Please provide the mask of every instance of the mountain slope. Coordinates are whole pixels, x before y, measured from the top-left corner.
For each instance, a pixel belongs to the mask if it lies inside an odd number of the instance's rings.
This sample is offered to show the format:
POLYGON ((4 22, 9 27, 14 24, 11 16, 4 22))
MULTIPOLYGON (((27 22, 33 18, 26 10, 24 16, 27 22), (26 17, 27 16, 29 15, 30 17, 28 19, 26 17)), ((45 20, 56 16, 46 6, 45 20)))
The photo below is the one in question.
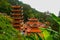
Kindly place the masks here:
POLYGON ((0 40, 18 40, 18 31, 15 30, 12 26, 9 19, 7 18, 5 18, 7 17, 1 14, 0 15, 0 40))

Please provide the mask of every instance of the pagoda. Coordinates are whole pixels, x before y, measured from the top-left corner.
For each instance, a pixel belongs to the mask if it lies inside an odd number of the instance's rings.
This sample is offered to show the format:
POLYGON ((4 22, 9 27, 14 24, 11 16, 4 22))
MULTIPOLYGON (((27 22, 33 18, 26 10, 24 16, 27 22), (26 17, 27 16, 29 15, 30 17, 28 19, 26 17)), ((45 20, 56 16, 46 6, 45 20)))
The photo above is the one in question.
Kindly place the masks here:
POLYGON ((27 34, 34 33, 41 33, 41 30, 38 28, 43 24, 37 20, 39 19, 34 18, 30 18, 29 20, 28 18, 28 23, 27 21, 23 27, 22 26, 23 31, 27 34))
POLYGON ((16 6, 12 6, 12 11, 11 9, 12 15, 11 13, 13 20, 13 22, 12 23, 14 28, 17 28, 15 29, 20 30, 20 27, 24 26, 22 25, 24 20, 23 19, 23 9, 22 11, 23 7, 22 6, 14 5, 16 6))

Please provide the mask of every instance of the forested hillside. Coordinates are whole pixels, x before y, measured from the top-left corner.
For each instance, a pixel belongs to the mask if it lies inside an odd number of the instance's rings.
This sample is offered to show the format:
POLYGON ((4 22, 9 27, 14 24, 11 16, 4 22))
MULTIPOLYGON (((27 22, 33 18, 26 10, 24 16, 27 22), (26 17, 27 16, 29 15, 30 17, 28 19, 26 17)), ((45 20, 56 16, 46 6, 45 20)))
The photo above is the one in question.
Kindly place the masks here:
POLYGON ((20 35, 18 31, 14 29, 11 23, 11 19, 12 20, 10 17, 4 16, 4 15, 0 13, 0 40, 18 40, 19 38, 18 37, 18 33, 20 35))
MULTIPOLYGON (((16 40, 18 40, 17 35, 18 34, 17 31, 12 27, 12 25, 11 26, 10 19, 9 18, 7 18, 4 16, 6 13, 7 15, 11 16, 11 10, 13 9, 10 7, 14 5, 20 5, 20 6, 23 6, 23 12, 24 14, 23 15, 24 15, 24 22, 27 22, 28 21, 28 18, 32 18, 33 17, 37 18, 41 22, 45 24, 46 22, 49 22, 49 25, 47 24, 51 30, 48 29, 52 35, 52 36, 54 38, 54 40, 57 40, 58 38, 57 38, 58 36, 56 37, 56 36, 54 36, 54 35, 58 35, 58 32, 59 32, 60 23, 59 24, 60 20, 58 20, 58 19, 60 19, 60 18, 57 17, 55 17, 55 15, 52 13, 48 15, 46 14, 46 12, 40 12, 33 8, 29 5, 17 0, 0 0, 0 12, 1 14, 0 14, 0 30, 2 30, 0 31, 1 34, 0 35, 2 35, 0 37, 1 40, 7 39, 8 40, 10 38, 10 40, 13 38, 13 40, 15 40, 15 38, 17 38, 16 40), (17 34, 14 36, 13 34, 17 34), (4 13, 4 15, 2 15, 4 13), (55 20, 57 18, 57 20, 55 20), (53 15, 51 16, 51 15, 53 15), (10 29, 12 29, 10 30, 10 29), (5 33, 5 32, 7 32, 5 33), (5 34, 7 34, 5 35, 5 34), (55 34, 53 35, 53 34, 55 34), (9 35, 11 35, 9 36, 9 35), (11 36, 13 36, 11 37, 11 36), (4 37, 4 39, 3 38, 4 37), (3 23, 4 23, 4 24, 3 23), (6 37, 6 38, 5 38, 6 37)), ((50 34, 49 34, 50 35, 50 34)), ((30 37, 30 36, 29 36, 30 37)), ((26 37, 25 38, 26 38, 26 37)), ((27 39, 26 40, 27 40, 27 39)))
POLYGON ((11 1, 13 0, 1 0, 0 3, 0 12, 7 13, 5 14, 12 15, 10 14, 11 12, 11 6, 14 5, 18 5, 23 6, 24 13, 23 11, 24 15, 24 18, 25 22, 26 22, 28 18, 34 17, 39 19, 39 21, 44 22, 42 23, 49 21, 51 25, 49 25, 55 30, 59 30, 57 28, 58 25, 54 25, 57 23, 51 18, 52 17, 48 15, 47 16, 45 12, 40 12, 35 9, 31 7, 29 6, 31 5, 25 4, 23 2, 16 0, 11 1), (57 27, 55 28, 52 27, 57 27), (53 23, 52 24, 52 22, 53 22, 53 23))

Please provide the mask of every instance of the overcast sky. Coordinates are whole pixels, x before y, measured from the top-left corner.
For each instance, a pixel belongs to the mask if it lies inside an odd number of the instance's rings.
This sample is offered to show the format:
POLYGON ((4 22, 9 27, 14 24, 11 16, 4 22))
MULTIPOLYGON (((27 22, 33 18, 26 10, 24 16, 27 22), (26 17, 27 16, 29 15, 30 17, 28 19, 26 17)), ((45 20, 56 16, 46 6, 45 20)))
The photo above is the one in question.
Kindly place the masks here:
POLYGON ((28 4, 33 8, 34 8, 39 11, 44 12, 44 11, 48 11, 53 13, 57 16, 59 12, 60 8, 60 0, 19 0, 22 1, 24 3, 28 4))

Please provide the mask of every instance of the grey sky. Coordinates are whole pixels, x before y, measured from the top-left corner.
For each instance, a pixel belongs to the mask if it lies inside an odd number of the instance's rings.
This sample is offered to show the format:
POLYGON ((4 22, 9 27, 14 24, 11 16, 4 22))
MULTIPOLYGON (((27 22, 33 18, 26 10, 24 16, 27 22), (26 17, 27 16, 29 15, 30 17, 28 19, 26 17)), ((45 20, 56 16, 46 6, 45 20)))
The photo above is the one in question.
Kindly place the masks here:
POLYGON ((57 16, 59 12, 60 8, 60 0, 19 0, 22 1, 24 3, 29 4, 31 7, 36 9, 36 10, 44 12, 44 11, 48 11, 53 13, 57 16))

